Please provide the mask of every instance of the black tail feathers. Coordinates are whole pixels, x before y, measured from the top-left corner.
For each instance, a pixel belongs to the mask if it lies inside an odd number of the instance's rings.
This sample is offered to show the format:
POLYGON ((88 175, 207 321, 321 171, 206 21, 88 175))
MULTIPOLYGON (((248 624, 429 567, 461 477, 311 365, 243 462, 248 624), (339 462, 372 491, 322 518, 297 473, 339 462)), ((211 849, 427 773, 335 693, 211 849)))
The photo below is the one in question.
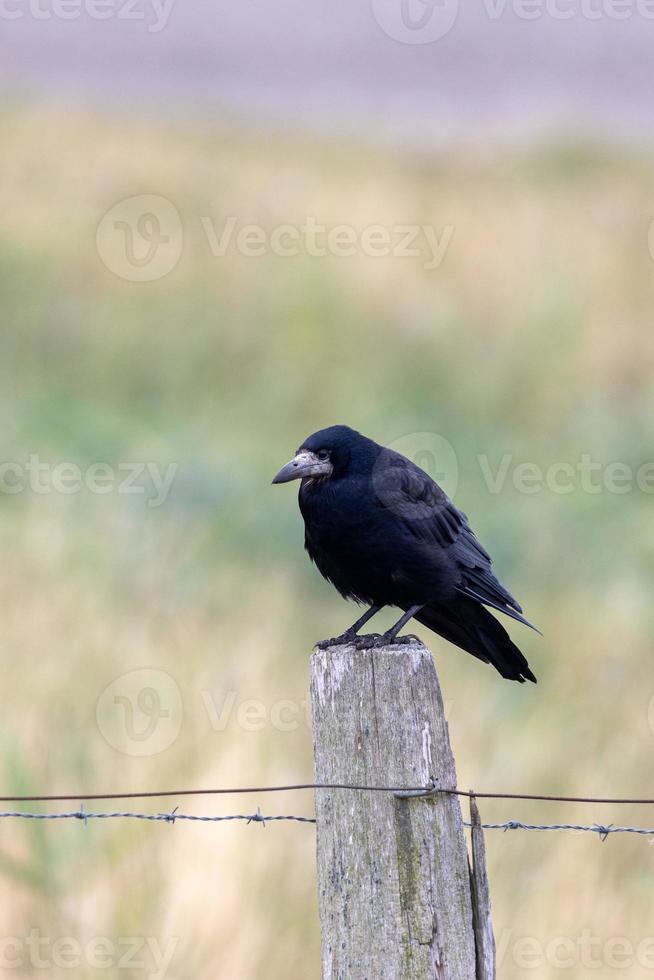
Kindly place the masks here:
POLYGON ((414 618, 448 640, 484 662, 492 664, 504 678, 522 683, 526 680, 536 683, 536 679, 521 651, 512 641, 507 632, 497 619, 481 603, 461 595, 455 602, 444 605, 433 603, 424 607, 414 618))

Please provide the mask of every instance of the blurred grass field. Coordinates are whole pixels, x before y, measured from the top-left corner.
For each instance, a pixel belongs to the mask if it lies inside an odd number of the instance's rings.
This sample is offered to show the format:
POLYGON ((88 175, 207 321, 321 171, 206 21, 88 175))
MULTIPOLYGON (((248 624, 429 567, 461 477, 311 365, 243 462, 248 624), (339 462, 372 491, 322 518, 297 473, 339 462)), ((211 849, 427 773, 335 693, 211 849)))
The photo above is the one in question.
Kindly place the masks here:
MULTIPOLYGON (((121 465, 131 461, 178 467, 170 495, 158 508, 136 493, 3 493, 0 500, 4 708, 0 722, 0 785, 7 794, 108 791, 305 781, 311 774, 310 728, 306 718, 308 656, 315 640, 339 631, 356 616, 307 564, 294 491, 268 484, 307 433, 333 422, 345 422, 387 444, 421 432, 442 436, 453 446, 460 471, 456 498, 494 558, 499 573, 545 636, 511 627, 540 681, 520 688, 425 631, 443 686, 461 786, 482 790, 650 796, 654 732, 651 587, 654 547, 651 495, 634 486, 627 492, 520 492, 509 478, 500 493, 489 493, 477 456, 485 453, 494 471, 507 453, 514 463, 622 462, 636 469, 652 459, 654 266, 647 245, 654 209, 654 170, 651 159, 587 146, 422 156, 230 130, 191 119, 184 126, 23 106, 1 114, 0 257, 2 461, 121 465), (426 271, 420 258, 339 257, 211 255, 200 220, 209 215, 219 228, 229 216, 268 228, 315 219, 328 226, 429 224, 454 233, 442 265, 426 271), (139 193, 163 195, 178 208, 184 227, 184 252, 174 272, 153 283, 125 282, 102 265, 95 232, 107 209, 139 193), (97 704, 110 684, 129 693, 129 671, 147 668, 178 701, 171 744, 122 743, 97 704)), ((7 975, 43 975, 28 938, 37 931, 50 976, 107 976, 90 954, 66 967, 55 940, 105 938, 121 950, 132 936, 173 950, 166 976, 180 980, 314 980, 320 972, 311 826, 72 823, 3 823, 0 829, 0 891, 5 909, 0 964, 7 975)), ((487 842, 501 977, 647 977, 653 970, 651 900, 654 854, 646 838, 488 833, 487 842), (627 975, 614 948, 620 938, 633 946, 627 975)), ((650 809, 485 802, 484 819, 654 825, 650 809)), ((183 801, 182 810, 198 813, 312 813, 311 794, 183 801)), ((142 978, 158 976, 147 947, 111 974, 142 978)), ((135 809, 164 810, 167 801, 142 802, 135 809)))

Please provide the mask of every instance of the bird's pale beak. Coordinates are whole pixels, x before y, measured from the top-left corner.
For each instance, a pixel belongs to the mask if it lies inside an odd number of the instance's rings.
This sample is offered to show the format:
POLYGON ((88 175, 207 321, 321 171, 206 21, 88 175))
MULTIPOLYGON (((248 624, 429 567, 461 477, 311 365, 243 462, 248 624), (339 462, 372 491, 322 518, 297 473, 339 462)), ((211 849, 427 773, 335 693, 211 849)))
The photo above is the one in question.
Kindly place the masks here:
POLYGON ((328 459, 319 459, 317 455, 307 450, 302 450, 276 474, 271 484, 279 484, 289 482, 297 479, 325 477, 330 475, 332 471, 332 465, 328 459))

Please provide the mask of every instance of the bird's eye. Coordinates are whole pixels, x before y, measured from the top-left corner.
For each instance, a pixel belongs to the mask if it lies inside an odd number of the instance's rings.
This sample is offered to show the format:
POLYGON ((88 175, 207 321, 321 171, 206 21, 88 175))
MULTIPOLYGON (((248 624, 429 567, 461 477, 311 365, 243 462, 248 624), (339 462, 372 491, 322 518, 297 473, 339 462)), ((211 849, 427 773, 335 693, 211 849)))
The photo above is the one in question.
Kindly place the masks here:
POLYGON ((318 451, 317 455, 320 460, 326 460, 330 457, 328 451, 323 449, 323 450, 318 451))

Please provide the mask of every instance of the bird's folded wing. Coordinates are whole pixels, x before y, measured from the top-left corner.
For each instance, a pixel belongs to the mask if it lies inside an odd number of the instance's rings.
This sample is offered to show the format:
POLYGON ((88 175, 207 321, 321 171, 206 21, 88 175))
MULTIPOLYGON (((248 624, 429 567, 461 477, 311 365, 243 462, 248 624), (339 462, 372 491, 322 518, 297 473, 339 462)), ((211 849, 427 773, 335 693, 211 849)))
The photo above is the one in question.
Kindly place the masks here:
POLYGON ((466 515, 456 507, 441 488, 422 470, 404 458, 391 454, 375 482, 376 494, 382 505, 391 510, 402 522, 407 530, 418 539, 445 549, 456 564, 460 573, 459 591, 482 603, 491 607, 532 628, 537 629, 523 617, 521 606, 501 584, 492 571, 490 556, 476 537, 470 526, 466 515))

